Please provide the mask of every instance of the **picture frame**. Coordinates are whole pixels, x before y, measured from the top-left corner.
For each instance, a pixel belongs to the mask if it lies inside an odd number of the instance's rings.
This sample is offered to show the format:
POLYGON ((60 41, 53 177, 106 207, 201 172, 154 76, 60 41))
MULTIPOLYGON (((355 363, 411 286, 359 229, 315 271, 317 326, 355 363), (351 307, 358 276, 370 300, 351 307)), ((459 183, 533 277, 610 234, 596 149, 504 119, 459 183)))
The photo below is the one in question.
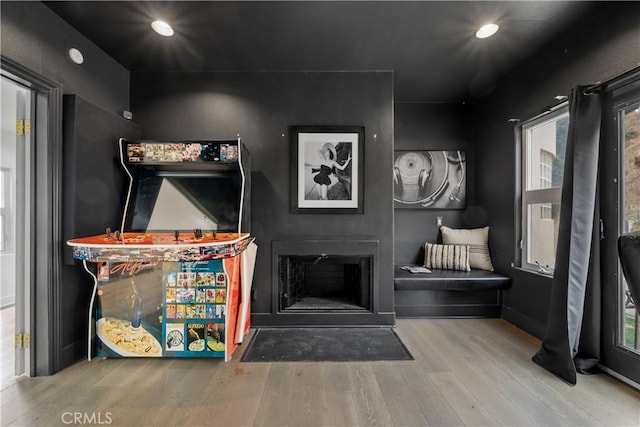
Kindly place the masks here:
POLYGON ((394 208, 441 209, 464 209, 466 201, 467 157, 464 150, 409 150, 394 152, 393 176, 394 180, 394 208))
POLYGON ((290 131, 291 149, 291 213, 342 214, 363 214, 364 160, 364 127, 356 126, 293 126, 290 131))

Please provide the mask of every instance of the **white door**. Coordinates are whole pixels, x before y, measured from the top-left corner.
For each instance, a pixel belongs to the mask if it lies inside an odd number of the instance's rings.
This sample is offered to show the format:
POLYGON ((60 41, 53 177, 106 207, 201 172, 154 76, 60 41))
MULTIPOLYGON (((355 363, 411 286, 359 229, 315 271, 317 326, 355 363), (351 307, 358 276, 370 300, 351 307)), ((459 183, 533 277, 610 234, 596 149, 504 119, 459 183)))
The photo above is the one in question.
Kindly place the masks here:
POLYGON ((31 211, 30 207, 32 190, 31 181, 32 137, 31 120, 34 95, 30 89, 2 75, 0 88, 1 102, 0 166, 0 306, 2 313, 2 388, 13 382, 18 375, 32 375, 30 357, 30 292, 31 284, 29 247, 30 237, 31 211))

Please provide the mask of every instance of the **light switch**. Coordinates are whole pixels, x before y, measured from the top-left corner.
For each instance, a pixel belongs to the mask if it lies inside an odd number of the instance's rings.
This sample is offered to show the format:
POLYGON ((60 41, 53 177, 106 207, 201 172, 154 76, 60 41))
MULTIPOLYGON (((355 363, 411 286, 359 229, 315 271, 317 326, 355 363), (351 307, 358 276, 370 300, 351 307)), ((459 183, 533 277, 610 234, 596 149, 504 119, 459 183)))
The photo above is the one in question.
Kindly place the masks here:
POLYGON ((443 217, 438 216, 437 218, 436 216, 436 225, 437 227, 441 227, 443 224, 443 217))

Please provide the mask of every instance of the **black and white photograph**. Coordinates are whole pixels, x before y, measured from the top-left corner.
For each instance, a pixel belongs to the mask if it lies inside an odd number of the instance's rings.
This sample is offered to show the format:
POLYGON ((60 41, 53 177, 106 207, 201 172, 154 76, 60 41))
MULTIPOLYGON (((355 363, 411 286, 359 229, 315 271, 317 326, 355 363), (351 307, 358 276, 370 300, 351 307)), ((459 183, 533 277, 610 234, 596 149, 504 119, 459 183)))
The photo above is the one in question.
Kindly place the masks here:
POLYGON ((321 213, 327 209, 337 213, 361 213, 362 188, 361 169, 364 130, 358 127, 294 127, 292 131, 292 186, 292 210, 299 212, 308 212, 321 213))
POLYGON ((466 156, 464 151, 458 150, 452 151, 395 151, 394 156, 393 176, 394 180, 394 204, 396 208, 449 209, 464 209, 466 193, 466 156))

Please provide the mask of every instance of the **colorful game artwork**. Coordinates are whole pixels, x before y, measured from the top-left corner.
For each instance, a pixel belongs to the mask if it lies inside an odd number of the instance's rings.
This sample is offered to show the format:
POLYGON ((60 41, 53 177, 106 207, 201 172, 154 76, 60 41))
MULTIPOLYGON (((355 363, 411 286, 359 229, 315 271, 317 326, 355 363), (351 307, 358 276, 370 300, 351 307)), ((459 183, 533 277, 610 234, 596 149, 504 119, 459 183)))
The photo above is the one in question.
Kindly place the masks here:
POLYGON ((197 286, 202 287, 207 287, 211 286, 211 287, 215 286, 215 273, 212 273, 207 272, 203 273, 197 273, 197 286))
POLYGON ((216 276, 216 287, 226 287, 227 283, 227 277, 225 273, 217 273, 216 276))
POLYGON ((175 272, 169 272, 168 274, 167 272, 166 282, 166 286, 169 287, 175 287, 177 284, 177 273, 175 272))
POLYGON ((198 288, 196 289, 196 293, 195 302, 198 303, 205 303, 206 301, 206 290, 203 288, 198 288))
POLYGON ((196 273, 186 272, 181 272, 177 274, 177 283, 179 287, 186 288, 194 288, 196 285, 196 273))
POLYGON ((188 323, 187 326, 187 347, 189 351, 204 351, 205 349, 206 332, 204 323, 188 323))
POLYGON ((164 161, 171 162, 182 162, 183 158, 184 144, 180 143, 171 143, 165 144, 164 151, 164 161))
POLYGON ((202 150, 201 159, 208 162, 215 161, 220 161, 219 154, 219 143, 201 143, 202 150))
POLYGON ((146 143, 144 147, 145 153, 145 161, 152 161, 150 162, 159 161, 164 161, 164 144, 146 143))
POLYGON ((221 304, 217 305, 215 305, 215 317, 218 319, 224 320, 225 314, 225 305, 221 304))
POLYGON ((224 352, 225 348, 224 340, 225 334, 224 324, 220 323, 207 323, 207 330, 206 347, 208 351, 224 352))
POLYGON ((105 282, 109 281, 109 263, 107 262, 98 262, 97 281, 101 281, 105 282))
POLYGON ((175 319, 177 315, 177 311, 176 304, 167 304, 166 307, 166 317, 169 319, 175 319))
POLYGON ((184 326, 182 323, 166 323, 165 342, 165 351, 172 351, 176 352, 180 351, 184 351, 185 347, 184 326))
POLYGON ((227 147, 226 152, 226 161, 230 162, 233 161, 237 161, 238 159, 238 146, 229 144, 227 147))
POLYGON ((145 151, 144 150, 143 144, 139 143, 128 143, 127 146, 127 156, 128 162, 136 163, 143 162, 144 158, 145 151))
POLYGON ((183 304, 177 304, 176 307, 176 319, 185 319, 186 317, 186 312, 185 305, 183 304))
POLYGON ((176 289, 174 288, 167 288, 165 294, 165 301, 168 303, 175 303, 176 301, 176 289))
POLYGON ((176 298, 175 302, 182 303, 194 303, 195 301, 195 289, 191 288, 177 288, 176 293, 176 298))
POLYGON ((216 306, 212 304, 207 304, 206 307, 206 318, 210 319, 214 319, 216 316, 215 308, 216 306))
POLYGON ((206 290, 206 302, 209 303, 215 303, 215 290, 216 289, 208 288, 206 290))
POLYGON ((191 319, 195 318, 195 305, 185 305, 185 310, 186 313, 184 318, 191 319))
POLYGON ((216 289, 215 292, 216 294, 215 299, 215 303, 220 304, 224 304, 226 300, 226 289, 216 289))
POLYGON ((183 161, 194 161, 198 160, 202 153, 202 145, 199 143, 188 143, 184 145, 183 156, 183 161))

